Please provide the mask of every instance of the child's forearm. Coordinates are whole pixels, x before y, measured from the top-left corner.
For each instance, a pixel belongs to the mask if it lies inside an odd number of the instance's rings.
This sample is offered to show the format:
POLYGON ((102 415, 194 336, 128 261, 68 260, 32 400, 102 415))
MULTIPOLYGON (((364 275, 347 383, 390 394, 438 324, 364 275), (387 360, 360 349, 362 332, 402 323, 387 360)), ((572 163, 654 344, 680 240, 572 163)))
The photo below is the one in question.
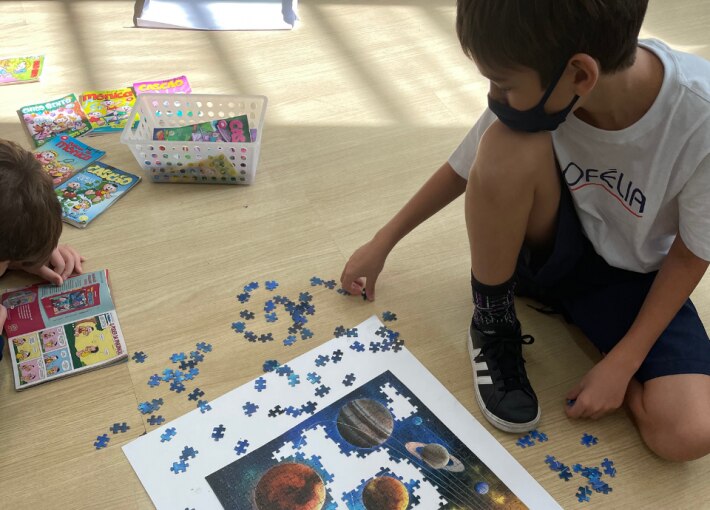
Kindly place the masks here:
POLYGON ((610 353, 619 360, 633 372, 637 370, 658 338, 670 323, 704 275, 709 263, 693 254, 686 246, 678 234, 659 271, 638 315, 628 332, 610 353))
POLYGON ((383 243, 390 250, 404 237, 415 228, 461 195, 466 190, 466 180, 460 177, 447 162, 442 165, 404 206, 374 237, 383 243))

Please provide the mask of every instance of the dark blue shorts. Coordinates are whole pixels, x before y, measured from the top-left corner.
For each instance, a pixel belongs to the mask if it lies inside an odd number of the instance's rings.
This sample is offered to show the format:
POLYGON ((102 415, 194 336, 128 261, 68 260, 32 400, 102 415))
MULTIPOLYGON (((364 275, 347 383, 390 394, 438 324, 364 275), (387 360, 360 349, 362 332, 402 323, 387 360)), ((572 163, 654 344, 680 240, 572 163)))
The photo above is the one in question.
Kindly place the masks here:
MULTIPOLYGON (((518 283, 516 293, 521 296, 533 298, 561 314, 584 333, 602 353, 609 352, 631 327, 650 289, 656 273, 638 273, 610 266, 595 250, 584 234, 567 186, 562 184, 555 243, 550 252, 545 254, 534 253, 524 246, 519 258, 516 272, 518 283)), ((710 340, 692 302, 688 299, 653 347, 635 376, 641 382, 658 377, 677 374, 710 374, 710 340)))

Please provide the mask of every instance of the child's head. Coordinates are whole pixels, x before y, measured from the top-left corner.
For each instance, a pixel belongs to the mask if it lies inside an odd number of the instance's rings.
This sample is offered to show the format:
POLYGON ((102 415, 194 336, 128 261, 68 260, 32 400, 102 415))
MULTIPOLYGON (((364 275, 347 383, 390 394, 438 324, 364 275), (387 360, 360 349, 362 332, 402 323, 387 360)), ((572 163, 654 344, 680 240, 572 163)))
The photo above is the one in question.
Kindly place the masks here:
POLYGON ((538 72, 541 88, 546 88, 555 78, 564 64, 576 53, 587 54, 598 62, 601 73, 609 74, 626 69, 634 63, 638 36, 645 14, 648 0, 458 0, 456 27, 459 40, 465 53, 480 67, 493 71, 528 68, 538 72))
POLYGON ((29 266, 39 265, 47 262, 52 252, 56 248, 62 230, 61 207, 54 192, 51 178, 43 171, 39 162, 31 153, 13 142, 0 139, 0 261, 10 261, 21 262, 29 266))

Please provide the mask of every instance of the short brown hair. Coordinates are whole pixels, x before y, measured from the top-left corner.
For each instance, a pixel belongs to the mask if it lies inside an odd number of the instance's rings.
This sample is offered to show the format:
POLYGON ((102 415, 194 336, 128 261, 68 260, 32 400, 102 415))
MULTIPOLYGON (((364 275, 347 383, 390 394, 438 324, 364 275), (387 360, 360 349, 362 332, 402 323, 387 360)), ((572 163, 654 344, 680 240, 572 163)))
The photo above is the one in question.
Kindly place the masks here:
POLYGON ((458 0, 456 25, 458 38, 466 55, 474 61, 494 70, 528 67, 538 72, 543 87, 548 86, 556 74, 569 58, 576 53, 588 54, 599 62, 602 73, 610 74, 628 68, 634 63, 639 31, 645 15, 648 0, 458 0))
POLYGON ((0 139, 0 261, 13 261, 37 264, 46 262, 57 245, 62 231, 62 212, 49 175, 44 172, 34 155, 13 142, 0 139))

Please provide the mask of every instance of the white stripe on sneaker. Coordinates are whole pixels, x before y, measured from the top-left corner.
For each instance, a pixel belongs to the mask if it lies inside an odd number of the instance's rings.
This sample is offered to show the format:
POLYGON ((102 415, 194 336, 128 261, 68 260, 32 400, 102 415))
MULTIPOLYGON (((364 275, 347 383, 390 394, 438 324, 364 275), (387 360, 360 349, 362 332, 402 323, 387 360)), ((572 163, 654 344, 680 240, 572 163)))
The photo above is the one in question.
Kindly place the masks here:
POLYGON ((476 378, 476 384, 479 385, 486 385, 484 384, 492 385, 492 378, 489 376, 480 376, 476 378))

